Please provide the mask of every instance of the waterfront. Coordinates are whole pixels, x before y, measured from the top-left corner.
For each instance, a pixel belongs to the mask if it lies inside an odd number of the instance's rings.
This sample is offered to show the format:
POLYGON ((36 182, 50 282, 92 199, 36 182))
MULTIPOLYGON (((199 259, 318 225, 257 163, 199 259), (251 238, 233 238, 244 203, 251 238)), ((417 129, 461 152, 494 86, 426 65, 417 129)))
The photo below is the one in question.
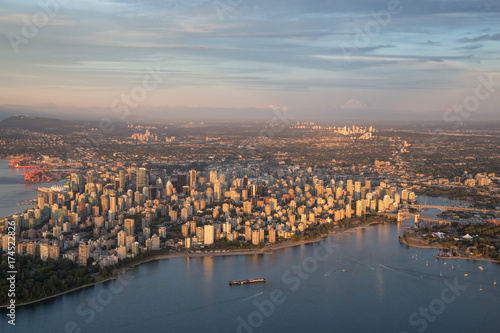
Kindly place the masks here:
MULTIPOLYGON (((409 248, 399 243, 397 237, 411 221, 405 221, 404 225, 381 224, 330 237, 335 245, 331 254, 320 253, 322 261, 317 259, 318 247, 326 241, 282 249, 270 254, 165 259, 142 264, 128 272, 120 279, 93 286, 40 303, 18 308, 16 326, 18 331, 64 332, 66 324, 75 325, 84 332, 203 331, 238 332, 248 332, 238 321, 239 317, 245 321, 262 319, 257 328, 249 327, 256 332, 299 332, 307 330, 398 332, 416 332, 426 320, 426 332, 467 331, 495 332, 500 322, 496 312, 500 305, 500 284, 494 284, 500 275, 500 265, 491 262, 439 260, 432 256, 439 250, 409 248), (440 298, 447 281, 453 282, 467 287, 437 315, 432 315, 433 322, 415 316, 413 326, 408 322, 411 315, 440 298), (275 290, 283 291, 283 303, 275 305, 269 316, 255 315, 257 308, 253 301, 265 304, 275 290), (232 287, 227 284, 229 280, 264 277, 267 283, 232 287), (298 276, 292 271, 301 266, 308 271, 298 276)), ((2 321, 2 332, 8 326, 2 321)))
MULTIPOLYGON (((118 279, 95 285, 37 303, 16 308, 16 331, 58 332, 118 332, 168 331, 177 332, 301 332, 306 330, 400 332, 414 332, 425 327, 425 332, 480 330, 494 333, 500 322, 495 310, 500 306, 499 279, 500 267, 497 263, 462 260, 444 260, 433 257, 439 250, 410 248, 399 243, 398 237, 412 221, 408 220, 403 224, 378 224, 331 236, 324 241, 280 249, 270 254, 261 254, 172 258, 144 263, 133 268, 118 279), (230 287, 228 281, 264 277, 267 283, 230 287), (451 285, 463 286, 464 290, 457 290, 457 295, 446 293, 449 303, 441 301, 443 291, 451 285), (420 309, 435 306, 427 319, 420 314, 420 309), (328 239, 333 241, 330 254, 322 245, 329 244, 328 239)), ((17 202, 37 196, 31 187, 23 191, 24 185, 8 178, 3 183, 22 196, 21 200, 1 190, 5 206, 21 211, 29 207, 16 206, 17 202)), ((444 205, 456 204, 445 199, 419 197, 429 203, 444 205)), ((5 321, 1 321, 0 331, 15 331, 5 321)), ((14 176, 23 179, 18 170, 9 170, 7 166, 2 172, 19 173, 14 176)), ((421 215, 432 217, 438 210, 430 209, 421 215)))
MULTIPOLYGON (((37 193, 34 188, 43 187, 49 187, 53 185, 53 183, 49 184, 31 183, 19 183, 23 181, 23 170, 19 169, 9 168, 8 164, 8 160, 0 160, 0 217, 4 217, 12 215, 16 213, 21 213, 28 209, 33 207, 33 205, 18 205, 18 203, 28 200, 37 199, 37 193)), ((59 184, 63 184, 64 180, 56 183, 59 184)))

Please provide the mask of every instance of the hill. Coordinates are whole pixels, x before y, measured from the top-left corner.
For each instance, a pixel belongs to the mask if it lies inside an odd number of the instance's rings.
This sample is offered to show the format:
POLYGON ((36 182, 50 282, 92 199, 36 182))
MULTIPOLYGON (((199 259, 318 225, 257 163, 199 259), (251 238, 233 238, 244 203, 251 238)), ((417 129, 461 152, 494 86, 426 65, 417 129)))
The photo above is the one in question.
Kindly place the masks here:
POLYGON ((73 122, 65 120, 50 118, 27 116, 26 115, 22 116, 18 115, 6 118, 0 121, 0 128, 11 129, 17 128, 37 132, 66 132, 74 130, 82 126, 73 122))

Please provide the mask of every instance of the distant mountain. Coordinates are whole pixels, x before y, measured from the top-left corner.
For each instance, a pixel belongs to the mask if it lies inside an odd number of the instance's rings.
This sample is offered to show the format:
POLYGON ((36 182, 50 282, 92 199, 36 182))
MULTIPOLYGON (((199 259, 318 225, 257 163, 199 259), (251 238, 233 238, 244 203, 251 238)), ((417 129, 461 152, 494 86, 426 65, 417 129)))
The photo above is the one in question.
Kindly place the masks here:
POLYGON ((8 128, 12 129, 15 128, 33 131, 38 132, 65 132, 73 130, 82 126, 70 121, 51 118, 37 117, 22 115, 24 116, 16 115, 3 119, 0 123, 0 128, 8 128))

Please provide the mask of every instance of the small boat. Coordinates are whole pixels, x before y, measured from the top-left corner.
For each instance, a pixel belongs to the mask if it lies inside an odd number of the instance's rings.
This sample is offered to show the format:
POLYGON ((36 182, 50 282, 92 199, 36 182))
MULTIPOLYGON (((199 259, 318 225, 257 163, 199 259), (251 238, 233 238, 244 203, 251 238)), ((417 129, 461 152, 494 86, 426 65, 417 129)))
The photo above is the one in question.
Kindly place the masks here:
POLYGON ((494 280, 493 285, 496 285, 496 281, 495 282, 494 280))
POLYGON ((464 274, 464 277, 467 277, 468 275, 469 274, 464 274))
POLYGON ((479 266, 478 269, 482 271, 483 269, 483 267, 479 266))
POLYGON ((258 283, 265 282, 267 281, 263 278, 257 278, 259 279, 254 279, 238 280, 234 280, 229 282, 229 285, 241 285, 253 283, 258 283))

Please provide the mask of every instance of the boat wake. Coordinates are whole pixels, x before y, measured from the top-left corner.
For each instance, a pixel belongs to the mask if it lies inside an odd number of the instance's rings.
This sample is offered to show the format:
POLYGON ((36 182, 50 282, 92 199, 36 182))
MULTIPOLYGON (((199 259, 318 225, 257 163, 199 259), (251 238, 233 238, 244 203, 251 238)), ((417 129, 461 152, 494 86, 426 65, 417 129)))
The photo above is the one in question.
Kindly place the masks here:
POLYGON ((245 298, 245 299, 242 300, 236 303, 237 304, 239 304, 255 298, 258 297, 263 294, 263 290, 262 292, 257 293, 245 298))

